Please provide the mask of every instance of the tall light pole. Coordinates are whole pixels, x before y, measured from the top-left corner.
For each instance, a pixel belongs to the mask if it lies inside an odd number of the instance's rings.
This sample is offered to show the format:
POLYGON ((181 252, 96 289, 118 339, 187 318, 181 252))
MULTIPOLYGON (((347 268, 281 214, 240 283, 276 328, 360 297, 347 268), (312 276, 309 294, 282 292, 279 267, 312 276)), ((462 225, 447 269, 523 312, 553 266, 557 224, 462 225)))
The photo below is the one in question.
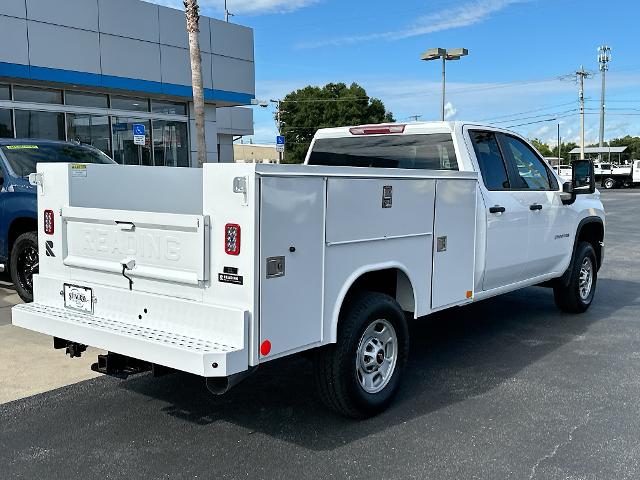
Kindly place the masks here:
POLYGON ((442 48, 433 48, 428 50, 421 55, 421 60, 427 61, 439 59, 442 59, 442 87, 441 110, 441 120, 445 121, 445 109, 446 61, 449 60, 458 60, 462 57, 468 55, 468 50, 465 48, 446 49, 442 48))
POLYGON ((598 57, 598 61, 600 65, 601 77, 602 84, 601 87, 601 95, 600 118, 599 146, 602 148, 604 143, 604 128, 605 106, 605 75, 608 68, 608 62, 612 59, 610 54, 611 50, 610 46, 603 45, 597 48, 599 52, 598 57))

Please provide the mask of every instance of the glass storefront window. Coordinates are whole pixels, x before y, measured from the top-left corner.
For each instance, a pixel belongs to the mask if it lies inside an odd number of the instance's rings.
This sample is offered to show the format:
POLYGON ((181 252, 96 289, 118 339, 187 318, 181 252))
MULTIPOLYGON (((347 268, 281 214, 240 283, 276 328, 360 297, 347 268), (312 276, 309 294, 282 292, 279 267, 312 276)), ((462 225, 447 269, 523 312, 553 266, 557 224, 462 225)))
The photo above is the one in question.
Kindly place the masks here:
POLYGON ((17 101, 39 103, 62 104, 62 91, 58 90, 32 87, 14 86, 14 100, 17 101))
POLYGON ((111 108, 119 110, 125 110, 147 112, 149 111, 149 100, 144 98, 125 97, 113 96, 111 98, 111 108))
POLYGON ((70 141, 78 141, 82 143, 92 145, 111 157, 111 146, 109 116, 104 116, 77 114, 67 114, 67 139, 70 141))
POLYGON ((142 120, 126 117, 117 117, 112 125, 113 139, 113 157, 116 162, 126 165, 152 165, 152 158, 150 134, 151 130, 149 120, 142 120), (141 124, 145 125, 145 145, 135 145, 133 135, 133 124, 141 124))
POLYGON ((23 138, 61 140, 65 140, 65 134, 64 113, 15 110, 16 138, 23 138))
POLYGON ((70 105, 87 107, 98 108, 108 108, 108 96, 105 94, 99 94, 77 91, 65 91, 65 104, 70 105))
POLYGON ((10 86, 8 85, 4 85, 0 84, 0 100, 9 100, 11 99, 10 94, 10 86))
POLYGON ((153 120, 153 141, 155 166, 168 166, 189 167, 189 151, 187 131, 187 124, 183 122, 164 121, 160 120, 153 120))
POLYGON ((0 138, 13 138, 14 136, 12 118, 12 111, 10 110, 0 109, 0 138))
POLYGON ((186 104, 182 103, 156 100, 152 100, 152 112, 157 113, 175 115, 186 115, 187 113, 186 104))

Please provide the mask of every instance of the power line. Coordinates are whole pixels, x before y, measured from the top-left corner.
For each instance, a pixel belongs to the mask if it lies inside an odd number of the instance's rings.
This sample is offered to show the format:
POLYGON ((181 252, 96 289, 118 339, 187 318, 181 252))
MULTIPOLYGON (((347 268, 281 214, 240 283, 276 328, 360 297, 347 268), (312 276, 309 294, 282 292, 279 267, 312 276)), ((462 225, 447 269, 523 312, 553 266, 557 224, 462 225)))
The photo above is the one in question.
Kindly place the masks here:
POLYGON ((489 123, 498 124, 526 120, 538 118, 546 116, 554 116, 561 115, 578 111, 579 110, 575 108, 559 112, 553 112, 525 117, 518 118, 514 118, 506 120, 491 122, 489 123))
POLYGON ((480 119, 477 121, 487 121, 504 118, 518 116, 524 114, 532 113, 545 110, 574 104, 576 102, 572 101, 569 102, 547 106, 515 113, 510 114, 506 114, 480 119))
POLYGON ((559 119, 569 117, 573 115, 569 114, 566 114, 568 115, 555 116, 555 117, 542 120, 535 121, 519 124, 506 126, 505 128, 514 128, 516 127, 529 125, 548 122, 555 121, 559 119))

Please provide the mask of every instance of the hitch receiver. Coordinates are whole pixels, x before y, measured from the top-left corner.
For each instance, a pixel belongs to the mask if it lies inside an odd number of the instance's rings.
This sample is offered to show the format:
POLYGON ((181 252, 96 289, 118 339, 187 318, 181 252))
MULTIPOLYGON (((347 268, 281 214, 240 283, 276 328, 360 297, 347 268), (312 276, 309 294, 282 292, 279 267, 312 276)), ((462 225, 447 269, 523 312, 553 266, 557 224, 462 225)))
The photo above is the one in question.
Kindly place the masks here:
POLYGON ((150 363, 115 353, 109 352, 105 355, 98 355, 98 362, 91 365, 91 370, 96 372, 115 377, 125 379, 129 376, 151 370, 152 366, 150 363))

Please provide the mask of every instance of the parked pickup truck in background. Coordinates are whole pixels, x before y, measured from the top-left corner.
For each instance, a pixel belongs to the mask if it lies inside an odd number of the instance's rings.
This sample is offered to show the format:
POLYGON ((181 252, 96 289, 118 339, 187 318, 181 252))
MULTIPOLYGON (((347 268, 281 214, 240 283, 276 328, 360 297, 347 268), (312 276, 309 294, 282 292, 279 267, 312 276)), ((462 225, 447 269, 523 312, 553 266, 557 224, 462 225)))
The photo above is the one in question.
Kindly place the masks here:
POLYGON ((0 139, 0 272, 8 269, 17 292, 24 301, 28 302, 32 300, 32 275, 38 271, 37 216, 36 193, 35 189, 28 181, 29 174, 35 172, 37 163, 48 162, 72 162, 110 164, 116 163, 99 150, 89 146, 57 141, 0 139))
POLYGON ((99 165, 87 165, 83 175, 75 175, 74 165, 40 164, 31 179, 38 189, 39 247, 41 254, 39 273, 34 276, 34 303, 13 307, 13 324, 54 336, 54 345, 77 357, 89 344, 108 351, 93 367, 98 372, 124 376, 151 368, 156 375, 172 368, 201 376, 213 393, 223 393, 262 363, 313 348, 319 395, 327 405, 346 416, 360 418, 376 414, 388 405, 399 388, 409 349, 408 315, 418 319, 436 311, 468 304, 524 287, 541 285, 553 288, 555 303, 563 312, 582 313, 592 304, 604 251, 604 214, 590 161, 574 161, 571 182, 563 182, 522 137, 504 130, 460 121, 347 127, 317 131, 304 165, 206 164, 202 170, 131 166, 114 169, 99 165), (118 185, 118 196, 109 186, 118 185))

